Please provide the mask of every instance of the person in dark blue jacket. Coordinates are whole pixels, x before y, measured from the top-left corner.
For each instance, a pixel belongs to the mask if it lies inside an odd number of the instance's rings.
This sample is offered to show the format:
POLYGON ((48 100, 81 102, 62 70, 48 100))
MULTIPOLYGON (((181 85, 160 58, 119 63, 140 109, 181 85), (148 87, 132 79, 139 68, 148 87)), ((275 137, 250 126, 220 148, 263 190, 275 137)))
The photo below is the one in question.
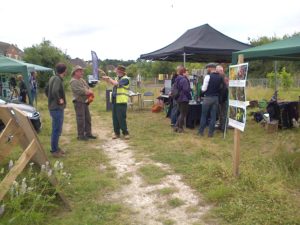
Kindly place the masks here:
POLYGON ((216 115, 218 110, 219 99, 220 93, 221 90, 223 85, 223 81, 221 77, 216 71, 216 66, 218 66, 214 63, 210 63, 205 66, 208 72, 208 73, 205 77, 203 82, 202 91, 204 94, 202 106, 201 118, 200 122, 199 135, 202 136, 204 135, 204 130, 206 126, 207 122, 207 115, 210 114, 210 118, 209 129, 208 137, 213 137, 215 126, 216 119, 216 115))

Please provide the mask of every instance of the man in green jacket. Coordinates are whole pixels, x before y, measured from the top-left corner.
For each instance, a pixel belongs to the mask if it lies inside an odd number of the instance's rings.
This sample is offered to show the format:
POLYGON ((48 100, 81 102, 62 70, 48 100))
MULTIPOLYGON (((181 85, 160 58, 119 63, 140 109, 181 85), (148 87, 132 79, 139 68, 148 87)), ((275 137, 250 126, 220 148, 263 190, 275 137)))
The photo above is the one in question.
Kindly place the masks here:
POLYGON ((46 94, 48 98, 48 107, 52 121, 51 145, 51 151, 52 156, 57 158, 63 156, 65 153, 59 146, 58 142, 62 132, 63 123, 64 117, 64 110, 66 106, 66 101, 63 80, 67 73, 67 69, 66 65, 62 63, 58 63, 56 66, 56 75, 51 77, 49 81, 48 87, 46 89, 46 94))

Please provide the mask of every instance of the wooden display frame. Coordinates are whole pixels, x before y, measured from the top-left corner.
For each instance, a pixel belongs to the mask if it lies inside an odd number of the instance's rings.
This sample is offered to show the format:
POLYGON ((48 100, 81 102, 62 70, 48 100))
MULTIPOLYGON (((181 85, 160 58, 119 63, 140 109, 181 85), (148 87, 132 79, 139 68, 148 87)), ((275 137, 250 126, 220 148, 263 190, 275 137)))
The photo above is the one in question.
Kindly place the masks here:
MULTIPOLYGON (((13 149, 17 145, 21 145, 23 152, 15 164, 4 178, 0 183, 0 200, 2 200, 6 194, 10 187, 17 177, 23 170, 25 168, 29 161, 33 161, 35 163, 40 166, 44 165, 49 161, 47 156, 39 140, 36 132, 27 116, 21 111, 15 108, 8 107, 4 105, 5 106, 0 106, 0 118, 6 126, 0 134, 0 162, 9 156, 13 149)), ((62 192, 58 192, 59 197, 60 197, 68 209, 71 209, 68 201, 62 192)), ((58 181, 54 174, 48 178, 50 182, 53 186, 57 186, 58 181)))

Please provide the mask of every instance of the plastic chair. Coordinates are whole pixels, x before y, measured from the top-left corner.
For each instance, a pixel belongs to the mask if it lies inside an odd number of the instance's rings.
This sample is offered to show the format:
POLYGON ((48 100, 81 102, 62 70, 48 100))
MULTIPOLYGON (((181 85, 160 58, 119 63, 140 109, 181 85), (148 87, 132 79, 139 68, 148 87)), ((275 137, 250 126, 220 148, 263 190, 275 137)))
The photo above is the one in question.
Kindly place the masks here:
POLYGON ((143 98, 142 105, 144 109, 145 103, 152 103, 153 106, 154 102, 154 93, 149 91, 147 93, 146 91, 143 95, 143 98))

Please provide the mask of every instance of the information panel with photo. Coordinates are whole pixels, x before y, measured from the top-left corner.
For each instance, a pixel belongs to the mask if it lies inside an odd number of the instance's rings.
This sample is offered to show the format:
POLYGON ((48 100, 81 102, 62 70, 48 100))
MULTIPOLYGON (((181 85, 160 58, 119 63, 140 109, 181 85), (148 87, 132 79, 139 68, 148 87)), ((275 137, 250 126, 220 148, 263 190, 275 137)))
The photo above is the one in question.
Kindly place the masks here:
POLYGON ((229 67, 229 121, 229 125, 242 131, 244 131, 246 122, 246 109, 247 105, 246 98, 246 92, 245 92, 247 76, 248 68, 248 63, 242 63, 244 64, 233 65, 229 67))

